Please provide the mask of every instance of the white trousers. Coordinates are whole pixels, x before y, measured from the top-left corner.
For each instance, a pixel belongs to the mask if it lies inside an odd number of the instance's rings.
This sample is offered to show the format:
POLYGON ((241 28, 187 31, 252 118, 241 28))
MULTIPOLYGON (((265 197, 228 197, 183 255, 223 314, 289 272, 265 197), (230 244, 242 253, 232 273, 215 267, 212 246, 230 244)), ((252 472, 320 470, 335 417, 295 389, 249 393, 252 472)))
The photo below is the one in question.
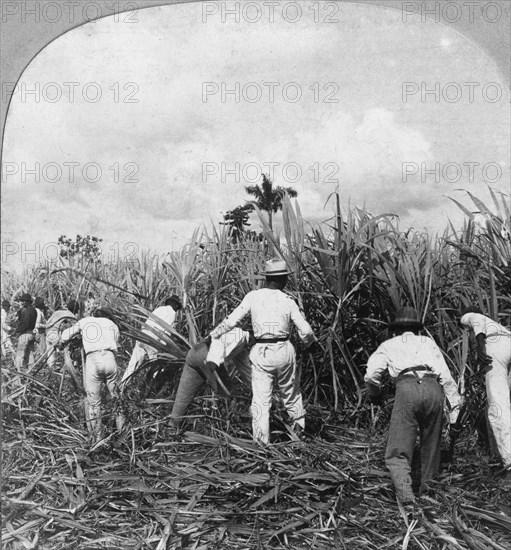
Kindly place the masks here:
POLYGON ((293 345, 288 341, 269 344, 255 344, 250 353, 250 360, 252 364, 252 387, 253 395, 251 408, 253 435, 255 441, 265 444, 269 443, 269 421, 272 393, 274 382, 280 393, 285 407, 294 425, 298 425, 303 429, 305 425, 305 412, 300 387, 300 373, 297 368, 295 350, 293 345))
POLYGON ((15 365, 16 369, 20 371, 24 370, 27 363, 30 368, 34 365, 35 336, 33 332, 27 333, 21 334, 18 340, 16 353, 15 360, 15 365))
POLYGON ((58 352, 56 348, 60 338, 60 335, 58 331, 51 331, 46 334, 46 341, 48 349, 48 353, 47 362, 48 367, 53 368, 55 365, 56 359, 58 352))
MULTIPOLYGON (((84 388, 86 393, 86 420, 89 431, 97 440, 101 438, 102 432, 101 397, 101 391, 104 385, 107 388, 112 398, 118 397, 118 390, 117 386, 118 378, 118 368, 115 356, 111 351, 104 350, 90 353, 86 357, 86 362, 83 375, 84 388)), ((122 429, 124 422, 124 418, 119 412, 116 416, 116 426, 118 430, 122 429)))
POLYGON ((151 346, 148 345, 141 342, 137 341, 133 349, 128 366, 125 371, 122 378, 122 382, 123 382, 136 371, 137 368, 147 355, 149 359, 153 359, 157 357, 157 350, 151 346))
POLYGON ((492 358, 492 366, 485 374, 488 406, 488 420, 495 438, 496 444, 504 466, 511 466, 511 341, 511 337, 502 335, 488 337, 486 341, 486 351, 492 358))
POLYGON ((1 349, 2 357, 7 357, 8 354, 14 355, 15 354, 15 350, 11 339, 9 335, 2 332, 2 336, 1 349))

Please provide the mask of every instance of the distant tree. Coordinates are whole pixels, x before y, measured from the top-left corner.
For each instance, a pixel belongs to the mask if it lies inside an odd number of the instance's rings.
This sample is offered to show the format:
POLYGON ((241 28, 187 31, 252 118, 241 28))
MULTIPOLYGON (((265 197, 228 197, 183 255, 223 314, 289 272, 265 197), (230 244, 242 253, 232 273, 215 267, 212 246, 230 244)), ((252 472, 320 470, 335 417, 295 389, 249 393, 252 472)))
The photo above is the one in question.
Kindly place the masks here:
POLYGON ((249 186, 245 187, 246 192, 254 197, 255 197, 255 204, 262 210, 266 211, 268 214, 268 220, 270 228, 272 228, 272 222, 273 214, 281 210, 283 205, 282 202, 286 193, 291 197, 296 197, 298 193, 296 190, 290 187, 284 187, 278 186, 274 187, 272 182, 266 174, 263 174, 263 180, 261 185, 249 186))
POLYGON ((254 209, 253 204, 248 204, 239 206, 229 211, 223 216, 224 220, 223 225, 227 225, 229 227, 232 238, 236 241, 241 236, 250 225, 248 221, 250 214, 254 209))
POLYGON ((100 245, 103 239, 90 235, 82 236, 77 234, 76 239, 69 238, 65 235, 61 235, 58 240, 58 244, 60 249, 60 256, 66 259, 70 260, 75 258, 90 261, 100 261, 102 252, 100 245))

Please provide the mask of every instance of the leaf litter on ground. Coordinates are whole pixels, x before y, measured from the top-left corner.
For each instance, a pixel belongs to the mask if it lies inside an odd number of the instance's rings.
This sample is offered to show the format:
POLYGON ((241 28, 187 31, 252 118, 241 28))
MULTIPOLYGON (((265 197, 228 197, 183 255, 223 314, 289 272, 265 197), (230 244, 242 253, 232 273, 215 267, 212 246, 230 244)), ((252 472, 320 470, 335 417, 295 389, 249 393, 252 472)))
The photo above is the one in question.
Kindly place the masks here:
MULTIPOLYGON (((128 429, 120 436, 114 432, 101 447, 91 451, 78 394, 60 387, 60 377, 40 371, 40 383, 28 381, 24 391, 3 401, 2 547, 6 550, 37 548, 42 550, 93 549, 240 549, 283 548, 303 549, 362 548, 500 550, 511 547, 510 492, 504 487, 472 440, 458 442, 456 461, 445 467, 423 501, 425 507, 408 526, 401 516, 383 460, 387 425, 382 421, 375 431, 354 426, 352 410, 333 418, 330 410, 309 406, 311 425, 321 428, 297 441, 291 440, 277 409, 273 430, 274 442, 265 449, 251 441, 247 399, 229 401, 212 395, 196 399, 185 431, 176 435, 168 422, 172 398, 142 400, 130 405, 128 429)), ((112 410, 105 409, 105 424, 111 424, 112 410)))

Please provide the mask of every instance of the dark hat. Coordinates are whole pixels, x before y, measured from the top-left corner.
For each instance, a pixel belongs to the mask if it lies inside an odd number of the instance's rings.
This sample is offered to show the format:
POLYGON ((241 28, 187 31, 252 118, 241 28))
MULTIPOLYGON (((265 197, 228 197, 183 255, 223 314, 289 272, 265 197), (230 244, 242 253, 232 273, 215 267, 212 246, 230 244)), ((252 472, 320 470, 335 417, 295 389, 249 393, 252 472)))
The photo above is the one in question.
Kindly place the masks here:
POLYGON ((104 317, 108 318, 113 321, 114 321, 115 317, 113 310, 108 306, 107 305, 103 305, 98 307, 94 310, 94 316, 99 317, 104 317))
POLYGON ((396 313, 394 320, 389 324, 389 328, 413 328, 418 329, 423 327, 423 324, 419 320, 417 311, 411 307, 401 307, 396 313))
POLYGON ((181 309, 182 309, 182 304, 181 300, 178 295, 174 294, 173 294, 164 301, 165 305, 170 305, 177 311, 181 309))
POLYGON ((77 313, 79 311, 80 307, 80 306, 79 302, 73 299, 70 299, 67 304, 67 309, 73 313, 77 313))
POLYGON ((19 299, 19 301, 24 302, 32 303, 32 296, 28 293, 24 293, 24 295, 23 293, 19 299))

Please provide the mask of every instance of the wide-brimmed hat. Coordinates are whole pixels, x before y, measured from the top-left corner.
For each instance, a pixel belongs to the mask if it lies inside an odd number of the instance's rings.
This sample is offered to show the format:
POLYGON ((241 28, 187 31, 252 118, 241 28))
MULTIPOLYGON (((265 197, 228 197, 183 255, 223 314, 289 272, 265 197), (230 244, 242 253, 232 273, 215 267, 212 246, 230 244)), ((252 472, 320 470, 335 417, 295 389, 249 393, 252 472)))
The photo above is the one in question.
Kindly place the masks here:
POLYGON ((413 328, 418 329, 423 327, 422 323, 419 319, 417 311, 411 307, 401 307, 396 313, 394 320, 389 324, 389 328, 413 328))
POLYGON ((280 276, 289 275, 291 272, 288 267, 286 262, 282 260, 271 260, 265 263, 265 275, 274 277, 275 276, 280 276))
POLYGON ((19 299, 19 301, 24 302, 26 302, 31 303, 33 299, 32 300, 32 296, 28 293, 23 293, 19 299))

